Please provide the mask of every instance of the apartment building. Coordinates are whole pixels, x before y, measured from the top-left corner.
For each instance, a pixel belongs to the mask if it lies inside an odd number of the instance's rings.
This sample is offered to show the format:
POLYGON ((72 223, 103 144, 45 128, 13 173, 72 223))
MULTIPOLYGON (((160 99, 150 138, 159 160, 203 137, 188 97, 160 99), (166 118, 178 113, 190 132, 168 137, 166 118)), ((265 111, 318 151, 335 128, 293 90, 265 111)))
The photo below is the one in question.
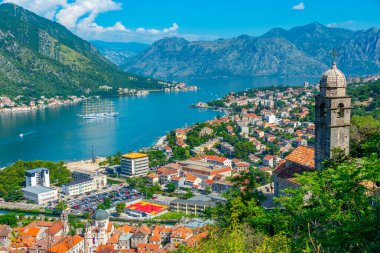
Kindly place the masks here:
POLYGON ((50 187, 50 181, 49 170, 46 168, 35 168, 37 169, 33 169, 25 171, 25 173, 26 187, 30 187, 38 185, 46 187, 50 187))
POLYGON ((131 153, 123 155, 122 154, 121 165, 121 174, 120 176, 128 177, 139 176, 143 176, 147 175, 149 168, 149 160, 147 155, 146 154, 138 153, 131 153))

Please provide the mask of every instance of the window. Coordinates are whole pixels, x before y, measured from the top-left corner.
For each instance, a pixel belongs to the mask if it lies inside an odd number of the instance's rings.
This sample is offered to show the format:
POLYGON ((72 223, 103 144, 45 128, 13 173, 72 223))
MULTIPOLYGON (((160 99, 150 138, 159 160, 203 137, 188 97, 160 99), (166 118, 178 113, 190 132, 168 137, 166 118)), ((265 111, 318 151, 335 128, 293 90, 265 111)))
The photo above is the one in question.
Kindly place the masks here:
POLYGON ((337 116, 339 118, 345 117, 344 116, 344 105, 345 104, 341 103, 338 105, 337 116))
POLYGON ((320 106, 320 115, 321 117, 325 117, 326 115, 326 110, 325 105, 323 102, 320 106))

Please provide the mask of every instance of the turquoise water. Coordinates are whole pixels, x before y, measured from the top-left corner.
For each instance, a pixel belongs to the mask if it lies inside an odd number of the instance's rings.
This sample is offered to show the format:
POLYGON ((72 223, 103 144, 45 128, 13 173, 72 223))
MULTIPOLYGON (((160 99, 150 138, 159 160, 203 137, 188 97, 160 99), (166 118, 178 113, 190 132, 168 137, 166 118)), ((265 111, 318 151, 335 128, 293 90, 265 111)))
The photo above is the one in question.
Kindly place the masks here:
POLYGON ((208 101, 222 96, 231 91, 237 91, 253 87, 262 87, 274 85, 302 85, 304 81, 315 82, 315 78, 286 79, 264 78, 247 78, 247 79, 215 80, 193 80, 187 83, 199 86, 200 90, 196 92, 154 93, 144 97, 125 97, 113 98, 116 110, 120 113, 119 118, 104 120, 83 120, 76 115, 82 109, 80 104, 47 109, 33 112, 9 114, 0 114, 0 167, 8 165, 18 160, 34 160, 71 161, 87 159, 91 157, 91 147, 94 147, 95 156, 105 156, 113 154, 118 151, 125 152, 152 145, 160 137, 170 130, 194 123, 208 120, 217 116, 218 112, 191 108, 190 105, 200 101, 208 101), (25 133, 23 138, 18 137, 20 133, 25 133))

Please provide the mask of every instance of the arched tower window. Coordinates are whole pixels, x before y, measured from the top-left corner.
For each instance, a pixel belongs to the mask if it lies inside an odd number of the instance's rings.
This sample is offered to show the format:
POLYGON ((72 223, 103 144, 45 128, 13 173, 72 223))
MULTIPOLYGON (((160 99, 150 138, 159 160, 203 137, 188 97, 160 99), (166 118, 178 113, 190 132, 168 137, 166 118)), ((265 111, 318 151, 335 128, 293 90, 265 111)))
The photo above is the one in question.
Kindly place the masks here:
POLYGON ((340 118, 344 117, 344 105, 343 103, 339 103, 337 113, 337 117, 340 118))
POLYGON ((325 117, 326 115, 326 111, 325 104, 323 103, 321 103, 320 108, 320 115, 321 117, 325 117))

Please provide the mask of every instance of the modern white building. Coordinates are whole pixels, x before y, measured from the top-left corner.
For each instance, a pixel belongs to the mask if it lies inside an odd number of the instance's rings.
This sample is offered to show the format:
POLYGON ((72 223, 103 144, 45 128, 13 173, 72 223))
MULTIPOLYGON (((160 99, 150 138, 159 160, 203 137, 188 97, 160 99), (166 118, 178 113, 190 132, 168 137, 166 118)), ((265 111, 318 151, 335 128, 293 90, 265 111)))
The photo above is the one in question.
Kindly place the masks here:
POLYGON ((104 174, 97 172, 79 171, 76 171, 72 172, 72 177, 74 180, 75 181, 79 181, 88 179, 92 179, 94 182, 96 188, 99 189, 107 186, 107 176, 104 174))
POLYGON ((46 187, 50 187, 50 181, 49 170, 46 168, 35 168, 37 169, 33 169, 25 171, 26 187, 30 187, 35 186, 37 185, 46 187))
POLYGON ((58 200, 58 192, 56 189, 52 189, 47 187, 36 185, 34 186, 27 187, 22 189, 25 198, 39 205, 47 204, 46 203, 58 200))
POLYGON ((85 179, 77 181, 62 185, 62 192, 67 195, 72 196, 74 196, 82 194, 93 191, 96 189, 96 185, 93 179, 85 179))
POLYGON ((121 176, 131 177, 132 176, 143 176, 147 175, 149 168, 149 160, 147 155, 146 154, 138 153, 130 153, 122 156, 121 163, 121 176))

